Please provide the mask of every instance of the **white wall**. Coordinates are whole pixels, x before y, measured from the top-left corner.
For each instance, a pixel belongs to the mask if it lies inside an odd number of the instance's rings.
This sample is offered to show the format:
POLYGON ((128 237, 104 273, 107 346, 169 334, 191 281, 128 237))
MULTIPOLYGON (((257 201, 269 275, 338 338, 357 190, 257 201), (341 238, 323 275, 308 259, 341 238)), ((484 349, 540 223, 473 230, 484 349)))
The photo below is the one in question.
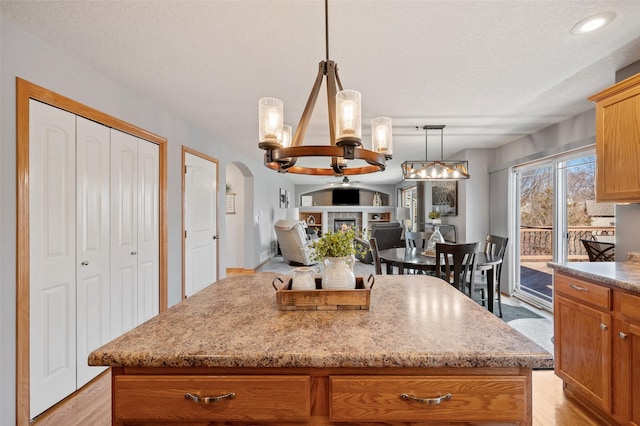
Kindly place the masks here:
MULTIPOLYGON (((490 167, 491 202, 490 207, 490 233, 498 235, 508 235, 509 230, 508 215, 509 203, 514 201, 509 199, 510 182, 511 176, 509 167, 537 160, 554 155, 594 145, 595 141, 595 109, 590 110, 528 136, 516 140, 506 145, 494 149, 494 165, 490 167)), ((510 240, 502 276, 503 288, 512 291, 514 286, 514 260, 516 255, 512 239, 510 240)))
POLYGON ((235 199, 235 214, 226 214, 226 229, 231 238, 227 238, 227 242, 224 249, 227 257, 227 268, 244 268, 245 264, 244 259, 244 242, 245 238, 244 221, 246 212, 245 205, 244 176, 238 167, 233 164, 228 164, 226 171, 226 183, 231 185, 231 192, 236 194, 235 199))
POLYGON ((443 223, 454 224, 457 229, 457 238, 459 242, 480 242, 482 246, 486 236, 490 231, 490 178, 488 170, 493 160, 493 149, 469 149, 453 155, 449 158, 457 160, 467 160, 469 164, 469 172, 471 177, 467 180, 458 181, 458 217, 443 217, 443 223))
MULTIPOLYGON (((286 177, 273 172, 244 154, 233 149, 185 121, 78 61, 73 57, 56 49, 4 18, 0 18, 0 108, 2 112, 0 119, 0 214, 1 220, 0 257, 0 360, 0 405, 2 425, 15 424, 15 370, 16 236, 16 144, 15 78, 19 77, 147 130, 167 138, 168 212, 168 297, 170 306, 180 301, 182 268, 181 259, 181 148, 183 144, 219 160, 221 181, 225 175, 226 165, 234 160, 245 164, 252 174, 248 181, 254 186, 248 190, 256 194, 250 207, 252 230, 248 234, 251 238, 246 257, 251 267, 257 266, 262 253, 269 252, 271 243, 276 238, 272 227, 273 211, 278 208, 277 188, 287 186, 289 190, 293 190, 286 177), (264 212, 258 219, 257 212, 264 212)), ((225 246, 231 236, 227 233, 225 221, 220 221, 220 269, 222 277, 227 264, 225 246)), ((219 215, 225 217, 224 190, 220 190, 219 215)))

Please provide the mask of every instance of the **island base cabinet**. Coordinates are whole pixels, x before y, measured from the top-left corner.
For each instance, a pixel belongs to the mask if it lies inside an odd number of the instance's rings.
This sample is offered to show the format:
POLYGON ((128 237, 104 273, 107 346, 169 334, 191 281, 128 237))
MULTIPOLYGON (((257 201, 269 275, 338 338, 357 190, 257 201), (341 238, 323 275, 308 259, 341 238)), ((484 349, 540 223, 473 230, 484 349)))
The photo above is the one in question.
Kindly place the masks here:
POLYGON ((113 397, 114 425, 143 424, 156 422, 227 421, 251 422, 286 421, 307 421, 310 415, 310 376, 125 376, 115 376, 113 397))
POLYGON ((526 425, 531 421, 527 403, 531 388, 526 376, 509 376, 501 377, 491 376, 453 377, 449 376, 415 377, 392 376, 386 377, 339 376, 330 378, 331 388, 330 417, 331 421, 380 421, 403 422, 437 421, 444 422, 521 422, 526 425))

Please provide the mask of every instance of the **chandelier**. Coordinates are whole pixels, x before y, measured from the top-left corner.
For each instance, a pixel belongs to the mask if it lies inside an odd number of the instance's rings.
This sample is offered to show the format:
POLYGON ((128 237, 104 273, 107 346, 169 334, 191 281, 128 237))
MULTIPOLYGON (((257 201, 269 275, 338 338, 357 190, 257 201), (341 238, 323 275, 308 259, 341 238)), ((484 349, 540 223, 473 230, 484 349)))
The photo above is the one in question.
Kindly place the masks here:
POLYGON ((403 180, 419 181, 440 180, 459 180, 468 179, 470 176, 468 172, 468 161, 449 160, 444 162, 443 157, 443 130, 446 125, 426 125, 422 127, 425 131, 425 161, 406 161, 401 164, 402 170, 403 180), (429 130, 440 130, 441 136, 441 153, 440 160, 428 160, 428 151, 427 138, 429 130))
POLYGON ((325 0, 325 27, 326 59, 320 62, 316 79, 297 127, 292 137, 292 127, 283 123, 283 102, 275 98, 263 98, 259 100, 259 148, 265 150, 264 163, 267 167, 282 173, 289 173, 313 175, 333 175, 337 176, 366 174, 385 170, 385 161, 392 158, 392 123, 390 117, 377 117, 371 121, 372 150, 363 149, 361 138, 361 94, 354 90, 344 90, 339 77, 337 64, 329 59, 328 24, 328 0, 325 0), (326 77, 330 141, 330 145, 302 145, 324 77, 326 77), (326 167, 308 167, 295 165, 300 157, 319 157, 327 159, 326 167), (358 164, 349 163, 350 160, 360 160, 358 164))

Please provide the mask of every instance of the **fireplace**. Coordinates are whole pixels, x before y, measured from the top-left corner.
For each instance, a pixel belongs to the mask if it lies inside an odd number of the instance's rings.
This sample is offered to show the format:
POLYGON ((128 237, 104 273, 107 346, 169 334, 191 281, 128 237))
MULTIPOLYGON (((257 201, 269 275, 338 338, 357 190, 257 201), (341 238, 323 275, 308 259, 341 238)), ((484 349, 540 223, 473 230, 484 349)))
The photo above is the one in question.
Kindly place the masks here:
POLYGON ((356 225, 356 219, 354 218, 335 218, 334 221, 334 232, 336 232, 340 230, 355 229, 356 225))

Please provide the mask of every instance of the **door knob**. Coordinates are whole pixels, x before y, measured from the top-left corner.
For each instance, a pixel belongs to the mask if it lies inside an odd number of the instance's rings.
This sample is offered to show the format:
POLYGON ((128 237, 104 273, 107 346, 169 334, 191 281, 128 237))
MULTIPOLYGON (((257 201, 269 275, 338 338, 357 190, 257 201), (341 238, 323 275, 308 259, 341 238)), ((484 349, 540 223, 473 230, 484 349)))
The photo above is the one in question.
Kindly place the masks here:
POLYGON ((212 239, 215 240, 219 238, 219 236, 217 235, 213 235, 212 239))
POLYGON ((86 266, 90 264, 89 263, 88 261, 82 261, 81 264, 82 266, 86 266))

